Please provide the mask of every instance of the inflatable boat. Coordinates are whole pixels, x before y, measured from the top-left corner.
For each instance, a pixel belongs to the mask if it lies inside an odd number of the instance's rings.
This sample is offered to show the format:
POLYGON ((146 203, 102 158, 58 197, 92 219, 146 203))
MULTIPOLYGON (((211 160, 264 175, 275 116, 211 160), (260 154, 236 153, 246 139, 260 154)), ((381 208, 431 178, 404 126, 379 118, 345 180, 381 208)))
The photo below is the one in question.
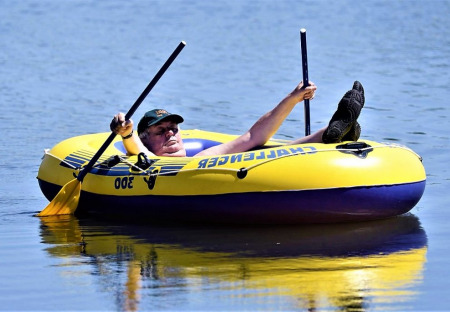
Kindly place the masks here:
MULTIPOLYGON (((334 144, 311 144, 285 145, 283 141, 272 140, 260 148, 242 153, 202 157, 191 157, 203 149, 234 139, 233 135, 197 130, 184 130, 182 135, 188 157, 148 157, 143 154, 127 156, 119 136, 108 148, 83 181, 79 203, 76 213, 133 219, 151 222, 180 222, 270 224, 329 223, 375 220, 400 215, 409 211, 418 203, 425 189, 426 175, 420 156, 407 147, 364 140, 334 144)), ((110 133, 98 133, 74 137, 63 141, 45 152, 37 177, 43 194, 50 200, 86 165, 110 133)))

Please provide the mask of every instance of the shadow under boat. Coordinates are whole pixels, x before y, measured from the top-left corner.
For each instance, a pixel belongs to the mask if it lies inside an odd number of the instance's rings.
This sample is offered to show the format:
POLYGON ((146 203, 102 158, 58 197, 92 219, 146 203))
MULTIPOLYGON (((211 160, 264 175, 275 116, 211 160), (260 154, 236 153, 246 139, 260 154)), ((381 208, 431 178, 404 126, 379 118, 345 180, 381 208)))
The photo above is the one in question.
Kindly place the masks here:
MULTIPOLYGON (((110 253, 115 254, 116 236, 125 237, 133 244, 167 245, 190 249, 202 252, 230 253, 235 256, 262 257, 293 257, 305 255, 313 255, 329 257, 338 256, 365 255, 389 253, 424 247, 427 243, 426 235, 417 217, 412 214, 408 214, 383 220, 354 223, 290 226, 251 226, 162 226, 114 223, 93 219, 79 219, 73 216, 60 216, 41 218, 41 233, 44 243, 53 244, 49 251, 61 244, 74 244, 80 246, 78 252, 82 252, 82 246, 85 253, 96 254, 96 237, 102 232, 102 253, 107 245, 111 245, 110 253)), ((68 252, 67 256, 76 251, 68 252)))
MULTIPOLYGON (((119 310, 135 311, 147 308, 148 303, 138 295, 142 292, 158 292, 176 284, 190 291, 198 291, 200 284, 218 283, 224 287, 222 297, 232 288, 235 293, 248 292, 251 287, 253 296, 259 294, 264 301, 270 288, 271 294, 293 298, 295 308, 313 310, 317 309, 366 310, 378 296, 383 303, 406 302, 415 296, 414 286, 422 281, 427 249, 427 236, 416 215, 409 214, 389 219, 369 222, 326 225, 253 227, 161 226, 115 224, 91 219, 81 219, 71 216, 41 218, 41 235, 43 243, 48 244, 47 251, 51 256, 64 259, 63 264, 65 269, 79 265, 80 256, 88 260, 81 263, 93 266, 91 275, 108 275, 97 280, 99 284, 114 280, 117 288, 111 290, 111 294, 119 297, 115 301, 119 310)), ((112 288, 109 282, 102 289, 112 288)), ((233 295, 229 300, 238 300, 233 295)))

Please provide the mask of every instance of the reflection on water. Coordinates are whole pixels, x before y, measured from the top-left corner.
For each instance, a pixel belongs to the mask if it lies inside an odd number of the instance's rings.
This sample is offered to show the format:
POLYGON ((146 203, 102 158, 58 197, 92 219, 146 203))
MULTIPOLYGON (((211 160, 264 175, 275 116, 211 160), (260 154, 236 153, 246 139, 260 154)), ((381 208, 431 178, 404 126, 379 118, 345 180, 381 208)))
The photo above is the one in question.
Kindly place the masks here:
POLYGON ((46 250, 51 256, 61 258, 65 270, 92 275, 101 288, 113 295, 117 309, 132 311, 149 309, 162 299, 170 302, 170 309, 187 301, 195 292, 200 296, 210 296, 213 307, 215 298, 227 296, 228 304, 252 298, 263 304, 275 297, 289 303, 289 309, 328 309, 346 311, 362 311, 375 306, 379 309, 389 306, 392 311, 392 302, 406 303, 414 299, 417 284, 421 283, 427 248, 426 235, 415 215, 406 215, 386 220, 366 223, 291 227, 163 227, 132 225, 112 225, 93 220, 66 216, 42 218, 41 233, 43 242, 49 245, 46 250), (76 270, 79 265, 86 265, 90 270, 76 270), (144 298, 154 298, 147 303, 144 298))

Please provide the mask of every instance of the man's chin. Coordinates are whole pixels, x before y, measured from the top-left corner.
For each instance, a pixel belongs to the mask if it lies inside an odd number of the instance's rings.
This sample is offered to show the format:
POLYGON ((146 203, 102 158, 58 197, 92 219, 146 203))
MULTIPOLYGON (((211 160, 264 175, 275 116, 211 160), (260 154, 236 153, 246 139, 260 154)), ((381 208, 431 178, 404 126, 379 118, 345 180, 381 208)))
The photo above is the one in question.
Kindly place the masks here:
POLYGON ((164 149, 164 150, 161 156, 179 156, 181 157, 186 156, 186 153, 184 149, 179 147, 176 148, 171 146, 171 147, 164 149))

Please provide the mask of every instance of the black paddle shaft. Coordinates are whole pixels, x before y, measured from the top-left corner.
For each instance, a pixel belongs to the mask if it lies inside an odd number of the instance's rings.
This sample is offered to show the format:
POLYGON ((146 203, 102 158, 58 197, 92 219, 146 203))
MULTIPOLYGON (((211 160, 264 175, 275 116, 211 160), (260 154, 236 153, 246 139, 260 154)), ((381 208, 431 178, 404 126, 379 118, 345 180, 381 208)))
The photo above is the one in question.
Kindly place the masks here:
MULTIPOLYGON (((304 88, 305 87, 309 86, 308 69, 307 55, 306 36, 306 29, 302 28, 300 31, 301 50, 302 58, 303 83, 304 88)), ((305 127, 305 134, 306 136, 310 134, 310 110, 309 99, 305 99, 304 101, 304 105, 305 127)))
MULTIPOLYGON (((125 116, 125 120, 130 119, 134 113, 159 80, 185 46, 186 44, 183 40, 177 47, 160 69, 155 76, 151 81, 126 114, 125 116)), ((87 173, 90 171, 97 161, 112 142, 116 138, 116 133, 112 132, 110 135, 93 157, 89 162, 78 175, 77 178, 80 182, 82 182, 87 173)))

